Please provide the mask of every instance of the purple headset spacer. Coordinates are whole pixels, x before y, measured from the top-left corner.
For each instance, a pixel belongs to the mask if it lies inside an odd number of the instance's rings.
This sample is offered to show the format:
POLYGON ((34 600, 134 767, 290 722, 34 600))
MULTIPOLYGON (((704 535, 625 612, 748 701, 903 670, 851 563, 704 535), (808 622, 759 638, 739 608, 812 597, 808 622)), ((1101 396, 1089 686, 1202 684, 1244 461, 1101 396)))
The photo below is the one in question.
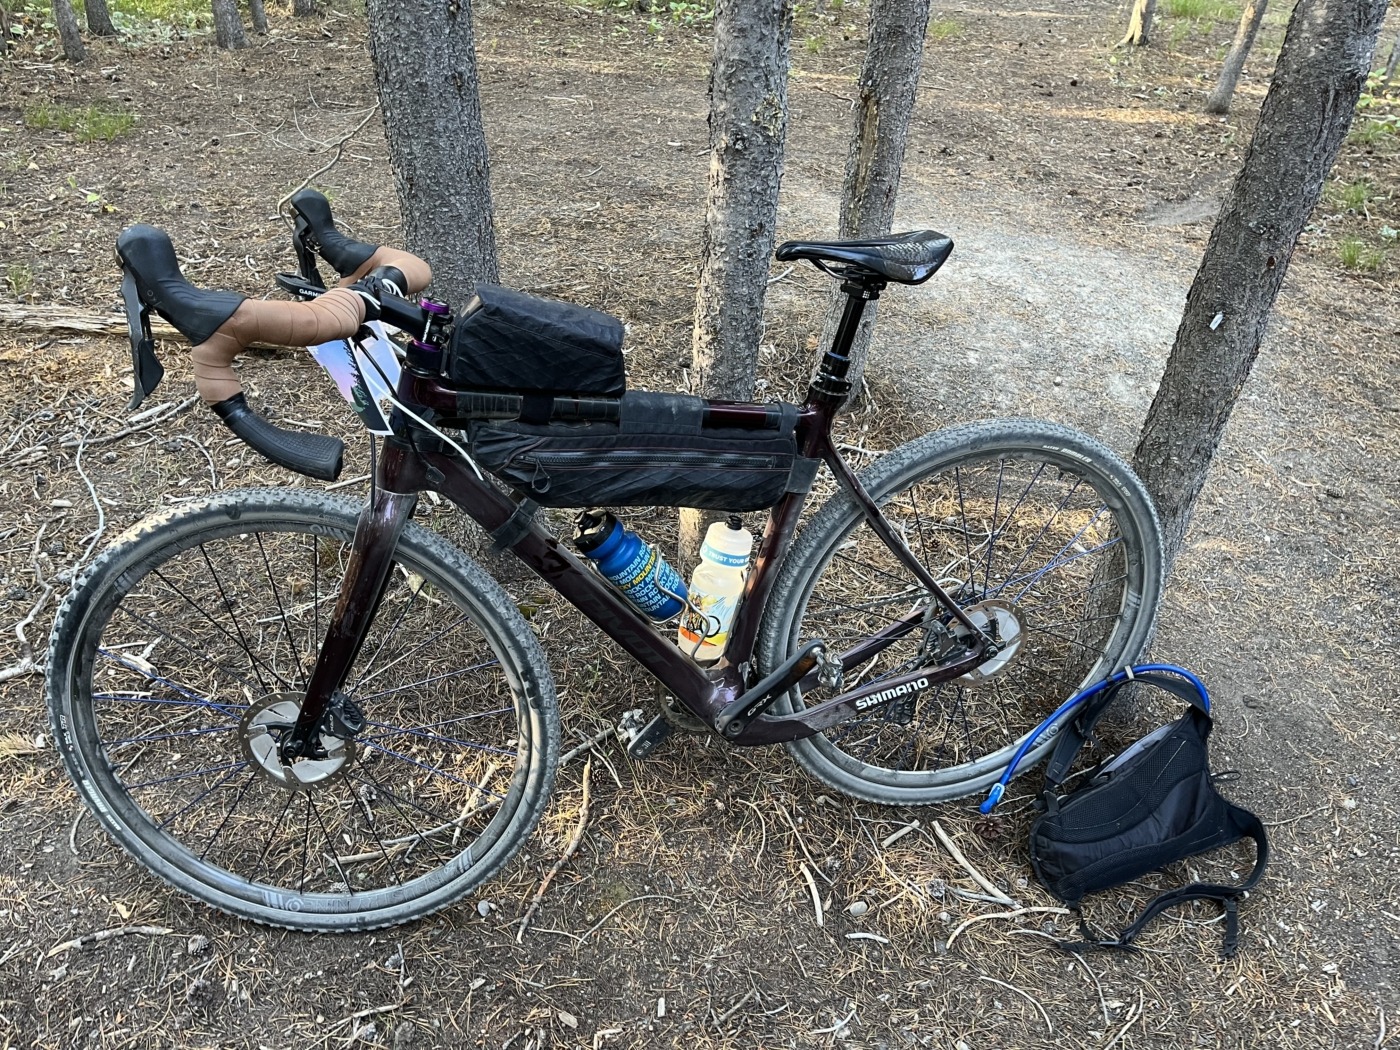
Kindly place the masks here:
POLYGON ((439 316, 446 316, 450 311, 449 307, 445 304, 432 299, 425 298, 420 301, 420 308, 429 313, 439 316))

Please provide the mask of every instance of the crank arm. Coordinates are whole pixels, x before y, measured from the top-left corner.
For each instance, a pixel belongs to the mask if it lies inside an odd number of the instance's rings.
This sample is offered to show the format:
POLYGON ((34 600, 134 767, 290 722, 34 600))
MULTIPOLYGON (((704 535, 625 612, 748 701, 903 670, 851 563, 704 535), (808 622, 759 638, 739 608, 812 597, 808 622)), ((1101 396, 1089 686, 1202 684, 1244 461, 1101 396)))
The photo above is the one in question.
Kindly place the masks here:
POLYGON ((747 691, 726 706, 714 720, 714 727, 723 736, 733 738, 739 736, 753 719, 760 715, 781 695, 819 666, 818 652, 824 648, 822 640, 813 640, 747 691))

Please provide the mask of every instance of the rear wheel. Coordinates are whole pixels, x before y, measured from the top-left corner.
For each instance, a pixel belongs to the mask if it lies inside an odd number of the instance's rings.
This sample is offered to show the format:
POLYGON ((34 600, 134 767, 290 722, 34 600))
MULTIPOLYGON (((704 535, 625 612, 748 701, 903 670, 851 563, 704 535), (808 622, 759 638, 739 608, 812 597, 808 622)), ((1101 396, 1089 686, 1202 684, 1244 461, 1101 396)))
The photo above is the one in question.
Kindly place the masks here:
MULTIPOLYGON (((964 796, 994 782, 1025 735, 1074 692, 1136 658, 1150 636, 1161 594, 1163 555, 1157 516, 1140 480, 1101 443, 1063 427, 1029 420, 1006 420, 956 426, 911 442, 882 457, 860 480, 920 561, 983 631, 994 632, 1002 652, 964 677, 888 701, 832 729, 787 745, 803 767, 823 782, 859 798, 890 804, 932 803, 964 796)), ((951 658, 966 631, 946 613, 932 608, 932 596, 869 528, 855 503, 843 492, 833 497, 807 525, 780 572, 760 634, 760 665, 773 668, 807 639, 823 639, 832 655, 849 651, 901 620, 920 623, 869 660, 847 670, 840 686, 792 692, 773 705, 775 714, 799 710, 855 688, 951 658)), ((1046 735, 1022 768, 1031 766, 1054 741, 1046 735)))
POLYGON ((513 855, 537 823, 552 788, 559 728, 553 683, 535 637, 505 592, 476 565, 433 533, 412 523, 404 530, 377 617, 345 683, 344 720, 364 719, 358 733, 328 724, 320 736, 323 755, 284 767, 278 756, 277 738, 295 718, 344 574, 359 508, 343 501, 293 489, 228 492, 143 522, 86 570, 59 612, 50 643, 48 698, 56 741, 85 801, 110 833, 142 864, 180 889, 218 908, 257 921, 307 930, 365 929, 407 921, 445 906, 488 879, 513 855))

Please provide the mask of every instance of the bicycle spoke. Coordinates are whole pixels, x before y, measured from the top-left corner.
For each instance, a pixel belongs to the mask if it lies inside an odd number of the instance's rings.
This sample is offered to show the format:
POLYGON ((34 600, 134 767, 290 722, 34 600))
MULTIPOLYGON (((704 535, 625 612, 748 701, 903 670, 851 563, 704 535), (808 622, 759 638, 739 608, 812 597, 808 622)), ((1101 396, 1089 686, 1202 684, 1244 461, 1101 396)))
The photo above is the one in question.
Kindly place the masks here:
POLYGON ((261 554, 269 585, 275 600, 291 653, 294 665, 299 673, 303 689, 307 688, 308 683, 305 671, 297 654, 294 636, 289 624, 284 606, 271 567, 261 533, 255 533, 257 544, 261 554))
POLYGON ((491 660, 468 667, 453 671, 430 676, 423 679, 390 689, 364 696, 357 695, 356 699, 361 703, 400 693, 464 674, 489 666, 498 666, 499 661, 491 660))

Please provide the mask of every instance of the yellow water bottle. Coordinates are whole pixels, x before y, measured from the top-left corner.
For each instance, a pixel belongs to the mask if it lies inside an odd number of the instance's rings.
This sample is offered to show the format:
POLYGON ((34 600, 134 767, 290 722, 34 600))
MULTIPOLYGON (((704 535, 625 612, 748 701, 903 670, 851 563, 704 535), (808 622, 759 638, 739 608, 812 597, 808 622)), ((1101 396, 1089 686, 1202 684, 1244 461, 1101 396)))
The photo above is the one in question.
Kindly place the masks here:
POLYGON ((710 525, 700 551, 701 559, 692 576, 689 589, 689 602, 698 612, 688 610, 682 617, 678 631, 677 645, 698 663, 705 664, 719 659, 725 648, 739 598, 742 593, 754 539, 738 515, 731 515, 727 520, 710 525))

